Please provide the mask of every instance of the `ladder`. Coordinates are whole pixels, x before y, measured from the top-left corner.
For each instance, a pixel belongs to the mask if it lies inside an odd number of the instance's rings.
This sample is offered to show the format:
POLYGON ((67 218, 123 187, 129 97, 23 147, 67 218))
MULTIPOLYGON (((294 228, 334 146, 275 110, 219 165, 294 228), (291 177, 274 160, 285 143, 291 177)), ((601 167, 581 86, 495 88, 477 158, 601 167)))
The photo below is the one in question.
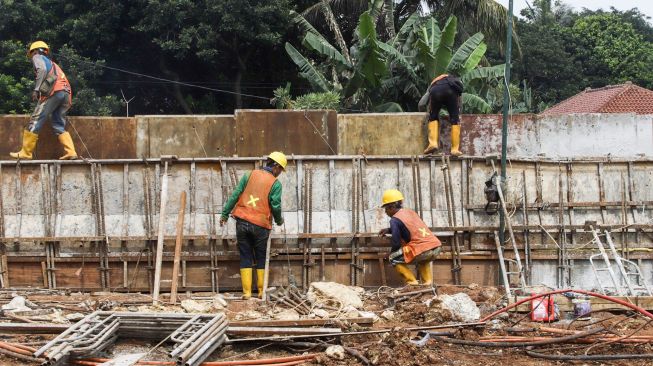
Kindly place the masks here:
POLYGON ((599 253, 590 256, 589 260, 602 293, 606 295, 606 289, 614 289, 615 293, 620 296, 636 296, 642 292, 652 297, 652 292, 643 275, 639 266, 635 263, 629 260, 624 259, 618 254, 610 233, 608 229, 604 230, 608 247, 610 252, 622 278, 625 287, 621 285, 612 267, 612 264, 603 243, 600 239, 598 232, 594 227, 595 222, 585 222, 586 229, 592 232, 593 236, 599 250, 599 253), (599 272, 607 271, 614 286, 604 286, 599 276, 599 272), (603 260, 605 267, 599 267, 593 262, 599 258, 603 260))
MULTIPOLYGON (((519 287, 522 291, 526 290, 525 272, 517 246, 511 221, 510 216, 507 210, 505 202, 500 179, 500 175, 496 174, 495 173, 494 178, 498 193, 500 202, 499 202, 509 234, 509 240, 513 253, 514 259, 507 259, 504 257, 503 246, 499 239, 499 233, 495 231, 495 243, 499 259, 505 290, 509 298, 512 296, 512 290, 510 284, 510 276, 517 276, 519 287), (515 270, 510 270, 512 266, 515 270)), ((495 165, 493 160, 490 160, 494 171, 496 173, 495 165)))

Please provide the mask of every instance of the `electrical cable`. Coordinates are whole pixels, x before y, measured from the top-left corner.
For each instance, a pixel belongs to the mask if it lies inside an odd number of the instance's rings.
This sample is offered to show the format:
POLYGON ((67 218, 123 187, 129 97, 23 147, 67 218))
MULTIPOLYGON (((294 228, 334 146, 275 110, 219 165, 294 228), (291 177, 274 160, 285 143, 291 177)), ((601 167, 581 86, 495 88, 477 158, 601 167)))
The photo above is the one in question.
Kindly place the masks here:
POLYGON ((109 66, 103 65, 97 62, 87 61, 80 58, 76 59, 71 58, 65 55, 59 54, 58 57, 83 63, 110 70, 121 72, 127 74, 151 79, 180 85, 184 86, 197 88, 211 91, 243 96, 253 98, 261 99, 269 101, 272 98, 255 95, 243 93, 239 93, 232 91, 222 89, 212 88, 200 85, 184 82, 172 80, 135 72, 127 70, 109 66))

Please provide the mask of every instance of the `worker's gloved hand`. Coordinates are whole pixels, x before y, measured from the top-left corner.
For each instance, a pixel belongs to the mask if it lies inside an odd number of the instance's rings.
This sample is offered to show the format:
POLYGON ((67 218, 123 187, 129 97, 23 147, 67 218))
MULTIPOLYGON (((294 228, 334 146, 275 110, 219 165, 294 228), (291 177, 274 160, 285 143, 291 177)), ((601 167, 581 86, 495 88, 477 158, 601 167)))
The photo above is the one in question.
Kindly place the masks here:
POLYGON ((38 101, 40 98, 40 92, 35 90, 34 90, 31 95, 31 100, 34 101, 38 101))
POLYGON ((284 225, 284 219, 282 218, 279 222, 275 223, 278 225, 276 226, 280 226, 284 225))
POLYGON ((225 225, 224 224, 228 221, 228 216, 227 218, 223 217, 221 217, 220 220, 220 225, 221 227, 225 225))
POLYGON ((389 228, 385 228, 381 230, 380 230, 378 234, 379 236, 383 237, 385 235, 390 233, 390 229, 389 228))

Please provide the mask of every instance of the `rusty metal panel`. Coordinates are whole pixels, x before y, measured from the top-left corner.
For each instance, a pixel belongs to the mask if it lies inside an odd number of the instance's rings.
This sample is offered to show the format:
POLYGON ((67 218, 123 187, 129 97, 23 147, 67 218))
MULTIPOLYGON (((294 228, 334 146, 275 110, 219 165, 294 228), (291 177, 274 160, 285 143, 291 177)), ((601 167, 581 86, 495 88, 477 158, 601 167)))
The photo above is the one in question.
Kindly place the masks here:
POLYGON ((29 120, 29 116, 23 115, 4 115, 0 117, 0 135, 3 139, 3 143, 0 146, 0 156, 4 159, 8 159, 10 152, 18 151, 20 148, 22 140, 22 131, 28 122, 29 120))
POLYGON ((423 113, 380 114, 338 114, 338 133, 339 153, 345 155, 363 154, 368 155, 408 155, 421 154, 425 146, 427 137, 425 123, 427 116, 423 113))
MULTIPOLYGON (((104 159, 127 158, 136 158, 136 124, 134 118, 106 117, 68 117, 69 122, 66 129, 71 135, 78 154, 86 158, 104 159)), ((19 150, 22 142, 22 131, 29 121, 29 115, 5 115, 0 118, 0 133, 6 137, 6 141, 0 148, 0 156, 7 157, 10 152, 19 150)), ((39 138, 34 155, 34 159, 56 159, 63 154, 63 149, 52 129, 50 122, 48 120, 39 132, 39 138)))
POLYGON ((287 154, 318 155, 338 154, 337 115, 336 111, 297 111, 275 110, 236 110, 235 114, 236 124, 236 143, 238 156, 261 156, 275 150, 282 151, 287 154))
POLYGON ((147 129, 147 139, 139 139, 137 143, 148 145, 136 147, 138 151, 147 152, 147 157, 158 157, 162 155, 176 155, 180 157, 233 156, 236 152, 236 145, 234 141, 236 121, 232 115, 211 115, 203 116, 195 115, 193 116, 136 116, 140 129, 147 129))

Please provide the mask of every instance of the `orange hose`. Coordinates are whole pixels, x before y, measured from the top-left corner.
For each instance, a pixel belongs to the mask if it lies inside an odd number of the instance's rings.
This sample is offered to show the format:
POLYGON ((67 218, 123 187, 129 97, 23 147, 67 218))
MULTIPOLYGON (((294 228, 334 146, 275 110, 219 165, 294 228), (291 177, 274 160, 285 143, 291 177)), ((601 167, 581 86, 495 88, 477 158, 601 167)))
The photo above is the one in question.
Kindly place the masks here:
POLYGON ((33 352, 28 351, 24 349, 18 348, 14 346, 11 344, 3 342, 0 342, 0 347, 13 352, 16 353, 28 356, 33 357, 33 352))

